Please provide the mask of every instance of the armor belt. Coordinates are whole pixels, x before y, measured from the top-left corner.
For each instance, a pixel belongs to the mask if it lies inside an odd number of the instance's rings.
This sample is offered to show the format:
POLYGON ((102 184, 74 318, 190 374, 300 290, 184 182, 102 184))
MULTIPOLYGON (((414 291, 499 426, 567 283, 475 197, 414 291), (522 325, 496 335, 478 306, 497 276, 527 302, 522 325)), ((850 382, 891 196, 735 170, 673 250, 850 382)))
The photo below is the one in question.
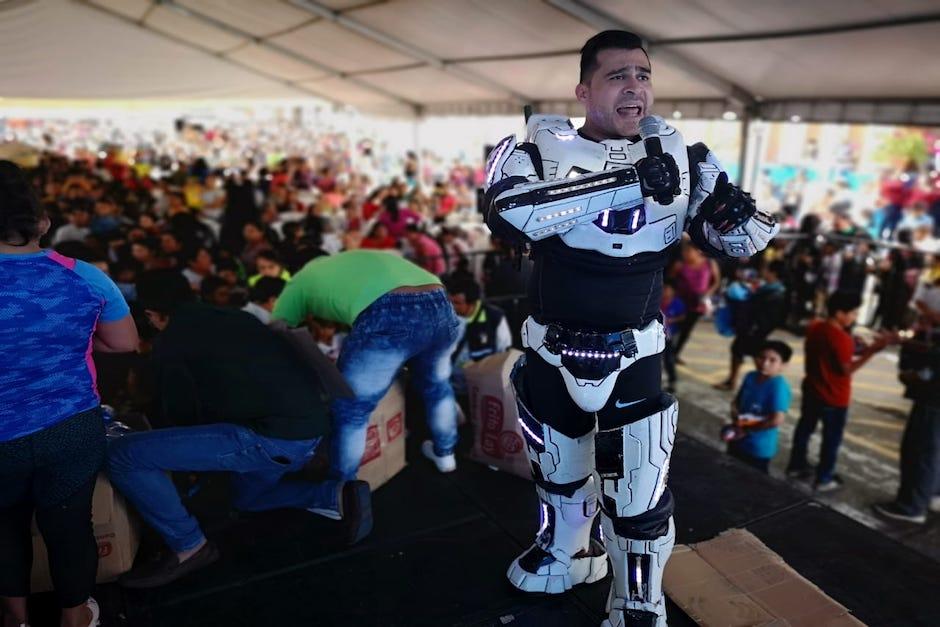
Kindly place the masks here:
POLYGON ((655 319, 642 329, 627 329, 611 333, 572 330, 553 323, 544 325, 529 317, 523 325, 523 345, 536 351, 543 360, 560 369, 570 396, 584 411, 598 411, 605 403, 613 389, 617 374, 640 359, 657 354, 663 350, 665 345, 665 336, 662 324, 655 319))

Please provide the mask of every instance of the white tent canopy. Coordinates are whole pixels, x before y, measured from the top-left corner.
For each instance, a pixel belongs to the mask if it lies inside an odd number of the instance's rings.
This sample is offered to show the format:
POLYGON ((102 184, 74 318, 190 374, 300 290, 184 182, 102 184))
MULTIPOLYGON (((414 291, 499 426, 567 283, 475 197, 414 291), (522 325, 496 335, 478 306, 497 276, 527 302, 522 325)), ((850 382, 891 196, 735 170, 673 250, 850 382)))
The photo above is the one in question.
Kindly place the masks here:
POLYGON ((517 113, 523 104, 532 103, 539 110, 581 114, 572 94, 578 71, 578 50, 588 37, 604 28, 629 28, 649 41, 659 112, 667 115, 678 109, 688 117, 718 117, 728 110, 764 118, 923 124, 940 123, 940 0, 708 0, 369 0, 0 0, 0 97, 127 99, 178 98, 292 98, 312 96, 371 112, 398 115, 465 113, 517 113))

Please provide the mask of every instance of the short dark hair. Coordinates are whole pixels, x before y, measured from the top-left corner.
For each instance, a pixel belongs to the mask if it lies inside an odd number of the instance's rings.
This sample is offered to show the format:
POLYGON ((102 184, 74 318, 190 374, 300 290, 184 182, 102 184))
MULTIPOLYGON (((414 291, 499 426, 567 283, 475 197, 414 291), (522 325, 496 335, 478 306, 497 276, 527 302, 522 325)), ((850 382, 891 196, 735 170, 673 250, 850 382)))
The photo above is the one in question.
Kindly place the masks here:
POLYGON ((579 82, 584 83, 589 80, 598 65, 597 56, 600 51, 607 49, 641 49, 649 57, 642 40, 639 36, 631 32, 620 30, 606 30, 595 35, 588 40, 581 49, 579 82))
POLYGON ((187 247, 185 251, 185 260, 187 264, 194 262, 197 258, 201 251, 206 251, 210 256, 210 258, 213 257, 212 252, 207 246, 199 244, 191 247, 187 247))
POLYGON ((259 252, 256 256, 256 260, 262 258, 280 265, 283 267, 284 263, 282 258, 280 254, 274 250, 270 249, 266 249, 259 252))
POLYGON ((270 277, 261 277, 250 290, 250 301, 260 303, 266 302, 272 298, 277 298, 283 290, 287 282, 280 278, 270 277))
POLYGON ((20 167, 10 161, 0 160, 0 241, 15 246, 25 246, 31 241, 39 237, 39 225, 44 213, 38 198, 20 167))
POLYGON ((195 300, 195 295, 187 280, 180 272, 170 269, 144 271, 137 280, 137 301, 143 309, 156 311, 163 314, 172 314, 181 305, 195 300))
POLYGON ((200 284, 200 296, 205 301, 209 301, 214 291, 224 287, 229 287, 229 284, 221 277, 214 275, 204 277, 200 284))
POLYGON ((791 347, 786 343, 780 340, 769 339, 766 340, 759 346, 758 353, 768 350, 775 352, 780 356, 783 363, 787 363, 790 361, 793 352, 791 347))
POLYGON ((453 276, 445 279, 444 283, 448 293, 452 295, 463 294, 468 303, 473 303, 479 301, 481 297, 481 289, 478 283, 470 276, 453 276))
POLYGON ((229 257, 221 257, 215 261, 216 273, 226 270, 236 272, 236 274, 240 273, 240 267, 237 261, 229 257))
POLYGON ((836 291, 828 297, 826 302, 827 316, 833 316, 838 312, 849 312, 858 309, 861 305, 861 299, 859 295, 853 292, 841 291, 836 291))

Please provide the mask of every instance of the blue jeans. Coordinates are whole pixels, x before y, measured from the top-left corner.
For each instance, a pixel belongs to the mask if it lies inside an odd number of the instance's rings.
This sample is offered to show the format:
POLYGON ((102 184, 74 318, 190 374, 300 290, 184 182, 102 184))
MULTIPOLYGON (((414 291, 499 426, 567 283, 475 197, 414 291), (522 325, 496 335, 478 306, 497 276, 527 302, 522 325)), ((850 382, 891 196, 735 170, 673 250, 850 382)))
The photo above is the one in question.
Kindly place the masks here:
POLYGON ((111 441, 108 450, 108 473, 113 484, 133 504, 144 520, 160 534, 171 549, 177 552, 189 550, 200 544, 204 537, 197 520, 186 510, 167 471, 227 471, 235 473, 232 479, 235 507, 246 512, 280 508, 323 509, 338 510, 338 481, 319 483, 282 480, 285 474, 301 470, 313 455, 320 438, 298 441, 266 438, 245 427, 223 423, 191 427, 171 428, 129 434, 111 441))
POLYGON ((812 393, 804 390, 800 418, 795 429, 788 470, 803 470, 809 468, 807 457, 808 442, 819 421, 823 424, 822 440, 819 457, 819 462, 816 468, 816 483, 825 483, 833 479, 838 451, 840 447, 847 418, 848 408, 834 407, 826 404, 812 393))
POLYGON ((457 341, 460 324, 444 289, 426 292, 385 294, 359 315, 344 343, 338 367, 355 394, 354 398, 337 398, 332 403, 333 428, 331 452, 331 477, 347 480, 355 478, 364 452, 369 417, 389 389, 404 364, 411 361, 413 380, 423 396, 427 418, 436 454, 447 455, 453 452, 457 442, 456 403, 450 381, 451 369, 451 352, 457 341))

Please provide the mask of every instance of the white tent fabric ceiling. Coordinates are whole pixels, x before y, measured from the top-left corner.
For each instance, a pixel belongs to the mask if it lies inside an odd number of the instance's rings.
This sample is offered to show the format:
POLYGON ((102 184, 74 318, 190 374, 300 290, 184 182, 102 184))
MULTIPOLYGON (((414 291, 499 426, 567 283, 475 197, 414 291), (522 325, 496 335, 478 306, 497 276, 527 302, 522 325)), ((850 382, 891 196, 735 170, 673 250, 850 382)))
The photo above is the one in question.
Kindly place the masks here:
POLYGON ((649 41, 660 113, 678 108, 694 115, 719 115, 727 109, 770 117, 790 117, 852 120, 852 116, 905 123, 940 123, 940 13, 940 0, 656 0, 108 0, 0 0, 0 97, 47 98, 294 98, 312 95, 372 112, 400 115, 427 113, 516 113, 525 102, 546 110, 579 113, 573 94, 578 65, 577 51, 586 39, 602 28, 621 27, 633 30, 649 41))

